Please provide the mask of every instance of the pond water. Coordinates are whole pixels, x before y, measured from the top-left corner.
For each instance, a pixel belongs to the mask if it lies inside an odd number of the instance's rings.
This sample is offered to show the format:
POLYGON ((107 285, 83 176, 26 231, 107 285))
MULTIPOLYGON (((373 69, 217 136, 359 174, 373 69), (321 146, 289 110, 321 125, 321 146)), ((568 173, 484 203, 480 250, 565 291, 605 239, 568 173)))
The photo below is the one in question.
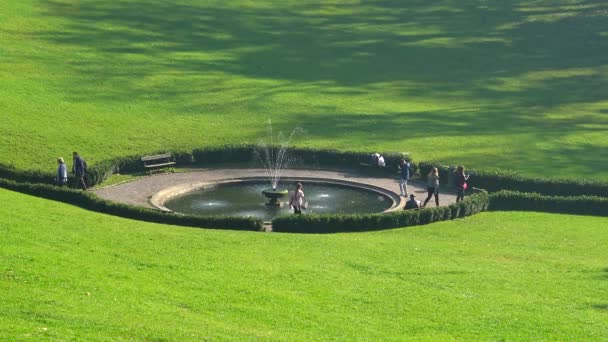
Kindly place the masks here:
MULTIPOLYGON (((220 184, 190 192, 173 198, 164 203, 164 206, 176 212, 198 215, 215 215, 248 216, 269 220, 277 216, 291 213, 288 202, 293 193, 293 184, 289 183, 289 195, 279 200, 285 204, 282 208, 266 206, 268 199, 262 195, 262 190, 269 188, 267 182, 256 181, 252 182, 232 183, 220 184)), ((317 213, 321 214, 328 213, 374 213, 381 212, 391 207, 393 203, 389 197, 374 191, 337 184, 317 183, 303 183, 304 187, 305 199, 309 205, 308 210, 303 210, 304 214, 317 213)), ((284 188, 280 183, 279 189, 284 188)))

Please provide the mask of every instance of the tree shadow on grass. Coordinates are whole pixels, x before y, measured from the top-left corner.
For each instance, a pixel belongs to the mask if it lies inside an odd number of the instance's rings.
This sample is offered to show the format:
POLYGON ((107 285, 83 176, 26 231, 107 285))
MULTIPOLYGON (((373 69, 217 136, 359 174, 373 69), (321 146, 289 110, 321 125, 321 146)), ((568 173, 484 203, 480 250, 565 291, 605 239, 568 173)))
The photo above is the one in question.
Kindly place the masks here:
POLYGON ((440 160, 445 162, 484 165, 484 168, 496 168, 509 169, 504 163, 509 160, 510 169, 516 171, 525 168, 528 173, 545 176, 557 173, 547 167, 558 167, 563 173, 578 174, 582 179, 605 174, 605 162, 608 158, 608 151, 601 146, 590 143, 573 145, 559 143, 568 132, 579 134, 596 133, 601 134, 608 126, 608 119, 592 115, 574 116, 550 122, 540 120, 532 115, 526 116, 504 111, 499 107, 480 116, 466 110, 456 108, 451 111, 436 111, 377 114, 312 114, 300 113, 293 122, 279 122, 274 124, 276 131, 289 132, 296 124, 305 129, 307 133, 305 140, 314 141, 331 141, 333 146, 340 148, 371 151, 390 142, 394 150, 409 152, 422 150, 421 141, 429 138, 437 144, 445 143, 438 137, 461 137, 466 138, 472 136, 481 141, 492 141, 497 136, 514 136, 501 143, 509 146, 496 153, 496 144, 473 148, 455 148, 440 160), (538 158, 539 151, 547 157, 538 158), (535 132, 543 132, 540 137, 535 132))
POLYGON ((592 304, 591 307, 598 310, 608 312, 608 304, 592 304))
MULTIPOLYGON (((608 304, 604 303, 599 304, 597 303, 595 304, 591 304, 590 306, 595 309, 600 311, 607 312, 608 312, 608 304)), ((608 280, 608 267, 602 270, 601 279, 606 280, 608 280)))
MULTIPOLYGON (((578 6, 565 4, 548 7, 535 6, 531 1, 499 2, 495 4, 467 1, 455 6, 449 0, 441 2, 385 0, 355 4, 351 3, 335 4, 288 1, 275 4, 136 0, 125 2, 81 1, 77 2, 53 0, 45 3, 46 15, 68 19, 65 29, 43 33, 43 38, 56 44, 92 51, 97 55, 91 59, 72 58, 66 62, 78 73, 84 73, 92 78, 121 84, 121 94, 111 93, 111 99, 131 99, 143 94, 164 97, 196 90, 196 82, 178 85, 142 86, 140 80, 160 73, 175 72, 195 78, 217 73, 242 76, 252 79, 280 80, 299 83, 327 82, 346 87, 362 87, 375 83, 408 81, 420 85, 415 89, 403 89, 408 95, 437 96, 455 95, 476 98, 494 98, 521 106, 548 106, 560 104, 595 101, 603 97, 597 90, 607 85, 604 77, 595 74, 555 79, 549 76, 536 81, 531 87, 512 88, 500 83, 500 78, 523 76, 529 73, 574 68, 593 68, 607 64, 608 38, 597 28, 608 26, 607 4, 598 0, 580 1, 578 6)), ((94 85, 79 90, 75 96, 89 97, 97 91, 94 85)))
MULTIPOLYGON (((277 115, 276 123, 289 132, 297 122, 309 130, 309 138, 337 147, 371 148, 396 141, 413 141, 402 149, 412 150, 416 139, 430 136, 456 137, 528 134, 520 143, 521 152, 512 148, 507 155, 482 156, 483 146, 474 146, 474 153, 455 147, 453 159, 477 159, 504 166, 504 158, 525 158, 528 164, 537 160, 539 152, 586 163, 580 168, 583 173, 601 172, 605 147, 597 144, 558 144, 564 136, 581 134, 598 135, 608 128, 606 110, 590 106, 606 100, 603 90, 608 87, 605 68, 608 63, 608 36, 603 28, 608 26, 608 4, 601 0, 555 1, 549 7, 530 0, 483 2, 470 0, 458 2, 382 0, 363 2, 244 2, 169 0, 92 1, 51 0, 41 4, 40 12, 60 24, 35 36, 66 54, 15 54, 13 61, 32 61, 58 69, 54 80, 45 86, 57 88, 69 101, 124 106, 139 100, 154 109, 161 107, 167 118, 180 115, 199 116, 210 121, 220 115, 277 115), (428 110, 403 108, 417 101, 434 104, 428 110), (394 100, 395 105, 374 107, 373 98, 394 100), (354 101, 369 104, 369 109, 352 110, 346 104, 354 101), (547 147, 537 148, 535 139, 551 141, 547 147), (470 103, 470 106, 453 108, 450 103, 470 103), (321 96, 328 96, 331 100, 315 101, 321 96)), ((241 137, 243 141, 255 141, 253 134, 241 137)), ((259 120, 260 133, 266 120, 259 120)), ((555 163, 548 167, 562 167, 555 163)))

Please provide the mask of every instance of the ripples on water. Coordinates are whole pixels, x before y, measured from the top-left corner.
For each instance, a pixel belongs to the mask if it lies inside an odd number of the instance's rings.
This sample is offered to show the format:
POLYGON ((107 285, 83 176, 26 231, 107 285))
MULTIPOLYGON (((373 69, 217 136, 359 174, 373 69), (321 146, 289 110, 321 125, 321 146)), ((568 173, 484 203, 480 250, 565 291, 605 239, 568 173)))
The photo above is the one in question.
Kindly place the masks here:
MULTIPOLYGON (((258 217, 264 219, 271 219, 275 216, 292 213, 287 204, 294 190, 290 189, 289 195, 280 200, 285 203, 283 209, 265 206, 267 199, 261 194, 262 190, 268 188, 268 183, 262 182, 247 182, 222 184, 205 189, 194 191, 172 199, 166 202, 165 206, 174 211, 188 214, 203 215, 221 215, 258 217)), ((389 208, 392 203, 387 197, 371 191, 334 184, 304 183, 305 198, 309 203, 309 209, 303 213, 371 213, 384 211, 389 208)), ((280 183, 279 188, 284 188, 280 183)))

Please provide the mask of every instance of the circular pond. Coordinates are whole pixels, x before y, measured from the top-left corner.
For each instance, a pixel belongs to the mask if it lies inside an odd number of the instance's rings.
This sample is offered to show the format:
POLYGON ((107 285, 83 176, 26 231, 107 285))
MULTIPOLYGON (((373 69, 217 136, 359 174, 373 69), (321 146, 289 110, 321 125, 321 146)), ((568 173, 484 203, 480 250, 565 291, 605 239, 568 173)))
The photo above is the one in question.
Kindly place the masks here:
MULTIPOLYGON (((282 207, 267 206, 268 199, 262 195, 262 191, 268 188, 268 182, 256 181, 241 181, 243 182, 222 183, 203 187, 169 199, 162 205, 173 211, 187 214, 204 215, 249 216, 269 220, 279 215, 291 213, 287 202, 293 193, 293 189, 288 189, 290 194, 279 200, 283 203, 282 207)), ((304 211, 305 214, 312 213, 324 214, 329 213, 375 213, 384 211, 394 206, 394 201, 390 196, 379 191, 333 183, 316 183, 304 182, 305 199, 309 204, 308 209, 304 211)), ((292 182, 286 182, 289 186, 291 188, 292 182)))

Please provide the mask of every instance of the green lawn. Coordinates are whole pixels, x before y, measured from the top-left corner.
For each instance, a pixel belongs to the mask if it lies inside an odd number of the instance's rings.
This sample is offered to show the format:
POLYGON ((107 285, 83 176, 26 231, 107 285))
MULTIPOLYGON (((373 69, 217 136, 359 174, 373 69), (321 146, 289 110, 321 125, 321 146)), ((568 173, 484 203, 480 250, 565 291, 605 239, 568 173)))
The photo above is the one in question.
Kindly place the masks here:
POLYGON ((182 149, 234 142, 256 142, 264 132, 266 119, 271 117, 277 130, 289 131, 298 124, 309 132, 298 141, 300 145, 371 151, 377 150, 410 151, 417 160, 435 159, 480 168, 513 169, 523 174, 601 179, 608 177, 608 97, 608 4, 601 0, 509 1, 342 0, 338 1, 156 0, 1 0, 0 5, 0 162, 28 169, 54 169, 54 159, 77 150, 91 162, 110 157, 166 149, 182 149))
POLYGON ((0 340, 206 340, 268 339, 283 340, 401 340, 406 337, 439 340, 608 340, 608 265, 606 257, 608 219, 602 218, 526 213, 485 213, 466 219, 406 229, 354 234, 308 235, 219 231, 166 226, 139 222, 88 212, 72 206, 0 190, 0 236, 0 340))
MULTIPOLYGON (((425 1, 381 0, 282 1, 216 0, 0 0, 0 162, 24 169, 55 170, 55 159, 78 149, 90 164, 106 158, 169 149, 176 150, 230 143, 253 143, 263 136, 270 117, 276 130, 289 131, 298 125, 307 130, 297 145, 367 151, 409 151, 416 160, 434 159, 479 168, 509 169, 531 176, 608 179, 608 3, 600 0, 425 1)), ((608 340, 608 218, 524 213, 484 213, 465 219, 412 228, 369 233, 321 235, 270 234, 182 228, 121 219, 0 189, 0 340, 321 340, 401 340, 406 337, 431 340, 608 340)), ((129 180, 133 175, 114 176, 113 182, 129 180)))

